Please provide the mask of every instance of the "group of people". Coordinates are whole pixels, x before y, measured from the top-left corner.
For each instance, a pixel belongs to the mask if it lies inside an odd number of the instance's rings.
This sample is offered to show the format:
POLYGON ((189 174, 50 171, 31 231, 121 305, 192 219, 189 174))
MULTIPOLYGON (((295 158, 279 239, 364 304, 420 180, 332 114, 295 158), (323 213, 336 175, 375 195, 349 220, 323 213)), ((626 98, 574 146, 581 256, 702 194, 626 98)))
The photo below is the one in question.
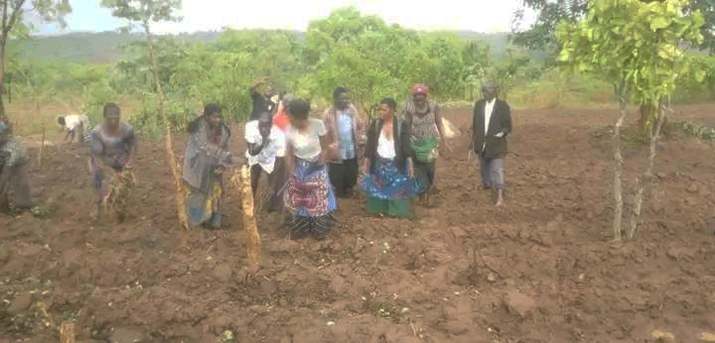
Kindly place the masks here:
MULTIPOLYGON (((252 87, 253 110, 244 130, 246 164, 250 167, 251 185, 255 200, 261 175, 268 174, 268 211, 283 211, 287 229, 292 237, 310 236, 323 237, 329 234, 335 221, 334 215, 338 205, 336 198, 349 198, 359 188, 366 197, 366 209, 369 214, 403 217, 411 216, 410 199, 419 196, 421 204, 430 205, 429 195, 435 181, 437 161, 440 149, 450 150, 439 106, 429 98, 429 88, 419 83, 412 88, 412 97, 403 104, 399 111, 395 100, 388 97, 380 101, 380 116, 366 121, 351 102, 349 90, 343 87, 334 89, 332 106, 326 110, 320 119, 310 117, 311 106, 309 102, 284 93, 275 98, 266 79, 252 87)), ((231 131, 224 121, 220 105, 207 103, 202 114, 188 125, 189 140, 184 154, 182 178, 186 188, 186 214, 191 227, 220 227, 225 175, 233 163, 229 145, 231 131)), ((132 166, 137 149, 137 138, 131 125, 121 119, 121 110, 115 103, 104 106, 102 123, 94 128, 88 136, 90 151, 89 167, 96 192, 97 217, 101 216, 102 208, 133 185, 132 166), (107 179, 107 171, 113 171, 111 179, 107 179)), ((503 205, 504 176, 503 159, 507 153, 507 137, 511 131, 510 106, 497 98, 497 87, 492 81, 483 84, 484 98, 475 104, 472 128, 473 150, 479 155, 483 190, 495 190, 497 206, 503 205)), ((16 202, 21 205, 29 203, 29 187, 27 183, 26 156, 9 138, 9 128, 0 120, 0 169, 3 179, 14 178, 24 182, 0 183, 0 192, 10 184, 15 186, 16 202)), ((82 118, 63 118, 57 122, 69 128, 86 126, 82 118)))

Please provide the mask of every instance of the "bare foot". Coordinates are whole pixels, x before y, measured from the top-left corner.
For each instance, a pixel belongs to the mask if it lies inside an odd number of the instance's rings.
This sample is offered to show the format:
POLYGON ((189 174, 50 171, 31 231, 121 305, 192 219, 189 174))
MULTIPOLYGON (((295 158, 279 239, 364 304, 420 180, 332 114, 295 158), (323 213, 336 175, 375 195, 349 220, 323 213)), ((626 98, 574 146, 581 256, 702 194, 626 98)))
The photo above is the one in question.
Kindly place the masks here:
POLYGON ((496 205, 498 207, 504 206, 503 192, 502 190, 498 190, 498 193, 497 197, 498 197, 496 205))

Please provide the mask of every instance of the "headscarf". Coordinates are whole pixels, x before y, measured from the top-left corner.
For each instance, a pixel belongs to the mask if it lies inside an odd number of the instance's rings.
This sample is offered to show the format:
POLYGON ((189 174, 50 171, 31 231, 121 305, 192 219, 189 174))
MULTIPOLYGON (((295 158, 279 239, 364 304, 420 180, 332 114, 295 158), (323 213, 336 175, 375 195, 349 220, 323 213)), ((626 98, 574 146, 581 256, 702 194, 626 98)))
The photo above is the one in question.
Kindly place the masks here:
POLYGON ((430 95, 429 94, 429 87, 423 84, 415 84, 413 87, 412 91, 413 95, 422 94, 426 96, 430 95))

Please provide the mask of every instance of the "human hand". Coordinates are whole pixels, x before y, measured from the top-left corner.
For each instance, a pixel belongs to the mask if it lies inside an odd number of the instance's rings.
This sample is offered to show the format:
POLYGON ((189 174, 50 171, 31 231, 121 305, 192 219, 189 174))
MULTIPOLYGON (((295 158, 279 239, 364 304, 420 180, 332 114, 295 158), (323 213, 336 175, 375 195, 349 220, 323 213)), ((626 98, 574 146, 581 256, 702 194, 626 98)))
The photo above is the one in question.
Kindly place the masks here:
POLYGON ((500 132, 496 134, 495 133, 495 137, 500 138, 504 137, 505 133, 504 135, 504 132, 500 132))

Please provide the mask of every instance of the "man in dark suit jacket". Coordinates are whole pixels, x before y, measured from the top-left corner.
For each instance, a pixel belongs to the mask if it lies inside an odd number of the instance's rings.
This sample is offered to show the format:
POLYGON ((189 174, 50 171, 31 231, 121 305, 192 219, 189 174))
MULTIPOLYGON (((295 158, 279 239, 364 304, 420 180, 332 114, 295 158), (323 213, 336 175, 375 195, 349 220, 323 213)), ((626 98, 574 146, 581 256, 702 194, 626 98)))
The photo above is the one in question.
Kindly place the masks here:
POLYGON ((472 128, 473 136, 473 146, 475 153, 479 156, 483 189, 497 189, 497 206, 503 206, 504 175, 503 160, 508 152, 507 137, 512 128, 509 104, 497 98, 498 89, 495 83, 491 81, 483 83, 482 92, 484 98, 475 103, 472 128))

